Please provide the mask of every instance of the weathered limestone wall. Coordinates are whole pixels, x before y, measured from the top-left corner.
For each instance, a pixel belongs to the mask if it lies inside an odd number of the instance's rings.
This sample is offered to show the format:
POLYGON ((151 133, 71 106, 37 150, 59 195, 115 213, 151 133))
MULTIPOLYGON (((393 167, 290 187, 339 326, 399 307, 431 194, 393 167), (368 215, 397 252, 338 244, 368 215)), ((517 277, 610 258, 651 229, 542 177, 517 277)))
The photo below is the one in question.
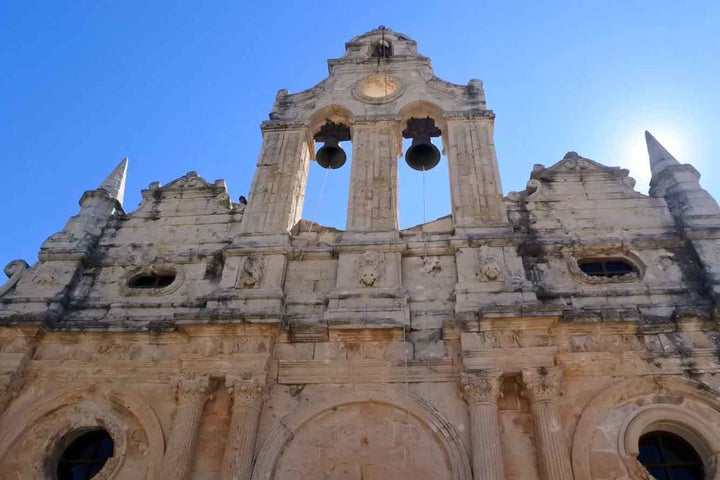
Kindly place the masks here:
POLYGON ((231 202, 223 181, 208 183, 193 171, 165 186, 152 182, 135 212, 122 211, 125 160, 98 189, 84 193, 79 214, 43 244, 36 265, 14 260, 5 270, 9 280, 0 287, 0 479, 55 478, 59 454, 84 431, 103 429, 114 439, 115 452, 96 479, 228 480, 343 479, 563 480, 648 479, 648 473, 637 460, 639 437, 649 431, 668 431, 685 438, 702 459, 707 478, 717 478, 720 450, 719 209, 700 187, 696 170, 680 164, 650 136, 648 140, 653 179, 650 197, 636 192, 626 170, 604 166, 571 152, 552 167, 536 166, 524 191, 502 196, 492 136, 494 114, 486 108, 482 84, 474 79, 464 87, 439 80, 409 37, 381 28, 350 40, 344 56, 329 62, 330 76, 315 87, 293 95, 281 90, 263 132, 263 145, 248 204, 231 202), (452 202, 450 216, 398 232, 396 161, 406 120, 430 116, 441 130, 450 170, 452 202), (353 132, 354 151, 347 232, 299 220, 314 135, 326 120, 342 123, 353 132), (590 275, 581 268, 587 262, 622 262, 629 270, 621 275, 590 275), (393 56, 372 57, 379 45, 393 56))

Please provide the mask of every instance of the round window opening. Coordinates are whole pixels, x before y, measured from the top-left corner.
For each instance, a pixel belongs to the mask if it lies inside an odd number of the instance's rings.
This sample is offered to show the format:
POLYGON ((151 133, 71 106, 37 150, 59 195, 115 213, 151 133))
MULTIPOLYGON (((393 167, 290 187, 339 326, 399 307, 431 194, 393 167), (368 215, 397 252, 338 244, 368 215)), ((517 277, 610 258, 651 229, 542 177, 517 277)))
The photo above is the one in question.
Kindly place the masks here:
POLYGON ((656 431, 642 435, 639 440, 639 451, 638 460, 656 480, 704 480, 704 465, 699 455, 689 443, 679 436, 668 432, 656 431))
POLYGON ((114 441, 107 431, 99 429, 84 432, 68 443, 61 453, 58 463, 57 480, 89 480, 96 476, 102 469, 106 463, 114 454, 114 441))

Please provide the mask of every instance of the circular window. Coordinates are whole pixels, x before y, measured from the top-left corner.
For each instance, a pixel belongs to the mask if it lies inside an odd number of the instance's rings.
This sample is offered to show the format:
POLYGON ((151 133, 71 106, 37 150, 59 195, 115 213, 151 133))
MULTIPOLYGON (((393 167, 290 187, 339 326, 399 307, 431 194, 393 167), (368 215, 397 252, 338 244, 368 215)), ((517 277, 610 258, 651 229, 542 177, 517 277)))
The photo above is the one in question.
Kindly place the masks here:
POLYGON ((638 460, 656 480, 704 480, 704 465, 699 455, 689 443, 679 436, 668 432, 656 431, 642 435, 639 440, 639 451, 638 460))
POLYGON ((88 480, 96 476, 114 453, 114 441, 107 431, 99 429, 84 432, 68 443, 60 455, 57 470, 57 480, 88 480))

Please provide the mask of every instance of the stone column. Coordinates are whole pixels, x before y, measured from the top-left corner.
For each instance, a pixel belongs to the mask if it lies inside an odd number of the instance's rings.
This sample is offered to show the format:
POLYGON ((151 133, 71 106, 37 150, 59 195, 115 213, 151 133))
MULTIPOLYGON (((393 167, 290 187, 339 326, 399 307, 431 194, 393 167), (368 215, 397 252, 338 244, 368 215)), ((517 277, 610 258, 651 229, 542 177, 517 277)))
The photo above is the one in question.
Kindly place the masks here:
POLYGON ((24 382, 20 376, 14 372, 8 372, 0 374, 0 418, 12 400, 17 394, 22 387, 24 382))
POLYGON ((522 376, 525 388, 525 393, 531 404, 539 462, 542 478, 546 480, 573 480, 568 444, 560 420, 558 402, 559 388, 563 371, 562 367, 542 367, 535 369, 523 369, 522 376))
POLYGON ((500 433, 497 410, 497 401, 500 391, 502 372, 498 369, 488 369, 490 370, 469 371, 461 373, 461 386, 463 398, 467 402, 470 419, 470 428, 472 453, 473 475, 474 480, 504 480, 504 466, 500 438, 500 433))
POLYGON ((491 222, 503 221, 501 204, 502 200, 502 193, 493 137, 494 133, 493 121, 494 117, 491 112, 486 111, 479 115, 446 118, 447 129, 446 136, 446 153, 448 161, 453 222, 456 227, 476 227, 491 222))
POLYGON ((267 122, 263 127, 263 142, 241 226, 242 233, 251 234, 286 234, 300 218, 304 200, 310 157, 307 129, 304 125, 279 125, 267 122))
POLYGON ((256 436, 264 395, 265 386, 256 380, 250 379, 246 376, 226 375, 226 384, 233 403, 231 421, 222 464, 222 480, 250 480, 255 456, 255 448, 256 436))
POLYGON ((177 400, 178 404, 173 420, 169 438, 166 448, 161 477, 162 480, 185 480, 189 477, 197 431, 201 417, 213 383, 207 375, 198 375, 183 378, 176 381, 177 400))
POLYGON ((347 231, 378 231, 398 229, 398 177, 397 172, 398 140, 395 121, 370 121, 363 122, 356 122, 351 126, 353 148, 347 222, 347 231))

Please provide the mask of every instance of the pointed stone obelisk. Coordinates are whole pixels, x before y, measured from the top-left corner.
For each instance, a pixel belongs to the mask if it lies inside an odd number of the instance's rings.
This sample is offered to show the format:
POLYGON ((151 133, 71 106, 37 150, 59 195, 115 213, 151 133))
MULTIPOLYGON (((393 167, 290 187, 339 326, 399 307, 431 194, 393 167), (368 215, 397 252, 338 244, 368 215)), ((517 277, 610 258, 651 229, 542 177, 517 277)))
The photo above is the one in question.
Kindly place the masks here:
POLYGON ((652 176, 654 177, 667 168, 674 165, 681 165, 673 155, 669 153, 667 149, 661 145, 657 139, 649 132, 645 130, 645 136, 652 176))
POLYGON ((128 161, 127 157, 122 160, 101 184, 98 188, 98 190, 102 190, 108 193, 111 197, 115 199, 122 205, 124 196, 128 161))

